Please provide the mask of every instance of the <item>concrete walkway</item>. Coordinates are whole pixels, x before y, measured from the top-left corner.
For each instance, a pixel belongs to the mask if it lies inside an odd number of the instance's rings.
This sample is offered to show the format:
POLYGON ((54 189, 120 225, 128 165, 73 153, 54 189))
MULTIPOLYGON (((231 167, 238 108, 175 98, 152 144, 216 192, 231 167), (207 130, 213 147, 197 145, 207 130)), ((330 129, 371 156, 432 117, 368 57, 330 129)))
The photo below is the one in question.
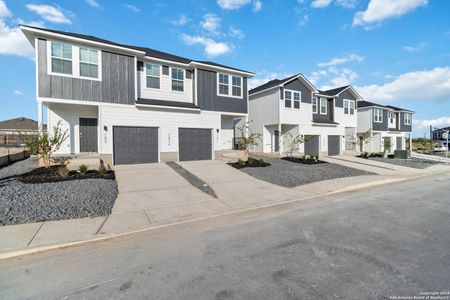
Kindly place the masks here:
MULTIPOLYGON (((119 194, 111 215, 102 217, 42 222, 0 227, 0 258, 51 248, 118 236, 144 230, 148 230, 164 226, 227 214, 235 212, 324 196, 331 193, 346 192, 371 186, 398 182, 404 180, 435 175, 450 171, 450 166, 438 165, 416 172, 409 170, 396 170, 384 175, 350 177, 318 182, 289 189, 258 180, 219 161, 197 161, 179 163, 186 169, 207 183, 217 193, 218 199, 213 198, 191 186, 188 182, 165 164, 152 164, 115 167, 119 190, 119 194)), ((384 163, 374 162, 374 166, 360 165, 356 162, 340 161, 340 163, 371 170, 376 166, 384 163)), ((351 160, 344 156, 344 160, 351 160)), ((336 158, 333 162, 338 163, 336 158)))

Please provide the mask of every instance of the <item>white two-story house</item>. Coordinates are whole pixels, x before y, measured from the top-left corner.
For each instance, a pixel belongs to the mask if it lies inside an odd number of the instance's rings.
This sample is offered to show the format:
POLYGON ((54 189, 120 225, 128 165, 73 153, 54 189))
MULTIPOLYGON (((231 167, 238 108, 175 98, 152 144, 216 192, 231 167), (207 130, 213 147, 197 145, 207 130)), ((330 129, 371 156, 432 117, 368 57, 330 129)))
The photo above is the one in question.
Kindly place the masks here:
POLYGON ((362 99, 350 85, 330 90, 320 91, 301 73, 281 80, 277 79, 268 82, 249 91, 249 126, 252 132, 261 134, 262 140, 255 151, 282 153, 288 151, 289 138, 300 135, 308 137, 306 142, 299 145, 295 152, 307 155, 341 155, 345 150, 354 151, 355 143, 357 122, 356 103, 362 99))
POLYGON ((415 113, 409 110, 388 105, 383 105, 361 100, 358 104, 358 133, 361 133, 370 131, 372 136, 363 147, 365 152, 384 152, 384 140, 388 140, 390 145, 389 152, 393 152, 395 150, 406 150, 406 144, 409 144, 409 149, 411 149, 412 115, 415 113))
POLYGON ((246 118, 248 114, 248 102, 247 79, 255 74, 250 72, 206 61, 197 61, 147 48, 120 44, 91 36, 21 25, 21 30, 35 49, 36 57, 36 79, 39 127, 43 124, 43 109, 47 107, 47 122, 49 131, 59 123, 69 136, 57 153, 63 155, 90 153, 98 154, 105 162, 112 164, 127 164, 182 160, 193 160, 214 159, 216 151, 233 148, 234 125, 242 118, 246 118))

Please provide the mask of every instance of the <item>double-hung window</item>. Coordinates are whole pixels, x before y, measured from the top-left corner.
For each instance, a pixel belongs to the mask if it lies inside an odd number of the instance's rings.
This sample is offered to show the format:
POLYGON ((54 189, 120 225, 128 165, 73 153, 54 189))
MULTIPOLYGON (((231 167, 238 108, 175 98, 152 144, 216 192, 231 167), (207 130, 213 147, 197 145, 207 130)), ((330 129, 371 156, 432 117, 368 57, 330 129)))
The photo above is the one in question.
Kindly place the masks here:
POLYGON ((344 99, 344 114, 354 115, 355 107, 355 101, 352 100, 348 100, 344 99))
POLYGON ((220 73, 218 74, 219 78, 219 94, 222 95, 228 95, 229 93, 229 76, 226 74, 220 73))
POLYGON ((381 123, 383 122, 383 110, 381 109, 375 108, 374 111, 374 122, 381 123))
POLYGON ((404 121, 405 125, 411 125, 412 121, 412 115, 408 113, 405 113, 404 117, 404 121))
POLYGON ((181 69, 176 68, 172 68, 172 91, 176 91, 183 92, 184 90, 184 71, 181 69))
POLYGON ((284 93, 284 97, 285 107, 287 108, 291 108, 292 102, 292 92, 290 91, 286 91, 285 89, 284 93))
POLYGON ((300 107, 300 93, 296 92, 293 92, 293 97, 294 103, 293 101, 294 107, 294 109, 299 109, 300 107))
POLYGON ((327 99, 325 98, 320 98, 320 114, 327 114, 327 99))
POLYGON ((160 71, 161 67, 159 65, 147 63, 146 66, 146 84, 147 88, 161 89, 160 88, 160 71))
POLYGON ((232 96, 239 97, 241 97, 242 93, 242 78, 237 76, 232 76, 232 96))
POLYGON ((99 76, 98 50, 94 50, 80 47, 79 49, 80 69, 80 77, 98 78, 99 76))
POLYGON ((54 73, 58 73, 72 75, 72 45, 67 44, 59 42, 51 42, 51 71, 54 73))
POLYGON ((317 97, 313 97, 312 102, 312 112, 316 114, 318 113, 318 99, 317 97))

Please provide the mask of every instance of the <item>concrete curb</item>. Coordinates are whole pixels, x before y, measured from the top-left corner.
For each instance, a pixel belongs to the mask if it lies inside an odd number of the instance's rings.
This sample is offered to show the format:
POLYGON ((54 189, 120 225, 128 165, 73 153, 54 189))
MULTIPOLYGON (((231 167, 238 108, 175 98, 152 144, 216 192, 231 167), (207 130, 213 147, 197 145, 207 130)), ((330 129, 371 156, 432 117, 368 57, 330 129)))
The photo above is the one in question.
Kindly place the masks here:
POLYGON ((357 184, 331 192, 328 192, 317 195, 313 195, 302 198, 289 200, 277 203, 242 209, 209 216, 192 219, 158 226, 145 228, 118 234, 114 234, 92 239, 79 241, 46 246, 23 250, 14 251, 0 254, 0 260, 38 253, 58 249, 62 249, 70 247, 79 246, 90 243, 104 241, 120 237, 123 237, 134 234, 153 230, 201 221, 223 216, 274 207, 302 201, 310 200, 327 196, 332 195, 355 191, 371 187, 374 187, 387 184, 419 179, 434 175, 434 176, 446 173, 448 173, 448 171, 432 174, 422 174, 418 176, 388 179, 385 179, 368 183, 357 184))

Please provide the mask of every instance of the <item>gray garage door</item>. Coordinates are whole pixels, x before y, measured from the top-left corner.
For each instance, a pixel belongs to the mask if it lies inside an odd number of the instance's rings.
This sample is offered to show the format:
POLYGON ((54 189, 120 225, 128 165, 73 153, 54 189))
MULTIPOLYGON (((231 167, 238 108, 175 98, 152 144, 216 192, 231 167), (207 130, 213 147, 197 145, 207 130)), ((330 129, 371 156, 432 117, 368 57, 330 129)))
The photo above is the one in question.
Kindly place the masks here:
POLYGON ((329 135, 328 138, 328 156, 333 156, 340 155, 340 136, 338 135, 329 135))
POLYGON ((320 136, 316 135, 312 135, 314 136, 307 136, 307 140, 304 145, 305 151, 305 155, 315 156, 319 156, 319 150, 320 140, 320 136))
POLYGON ((148 127, 131 127, 113 126, 113 141, 114 163, 115 165, 124 164, 128 164, 151 163, 158 162, 158 128, 148 127))
POLYGON ((179 128, 179 161, 204 160, 208 160, 212 159, 212 137, 210 129, 179 128))
POLYGON ((403 148, 403 138, 401 137, 397 137, 396 140, 396 146, 397 150, 402 150, 403 148))

